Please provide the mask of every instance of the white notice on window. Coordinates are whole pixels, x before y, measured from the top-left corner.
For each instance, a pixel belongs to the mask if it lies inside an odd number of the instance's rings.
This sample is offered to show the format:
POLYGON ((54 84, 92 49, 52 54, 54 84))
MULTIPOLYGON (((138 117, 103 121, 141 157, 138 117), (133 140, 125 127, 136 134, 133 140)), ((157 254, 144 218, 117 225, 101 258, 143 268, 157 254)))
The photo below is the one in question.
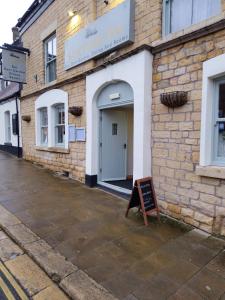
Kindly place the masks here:
POLYGON ((69 142, 73 142, 76 141, 76 129, 75 125, 69 125, 69 142))
POLYGON ((86 133, 85 128, 76 128, 76 141, 86 141, 86 133))

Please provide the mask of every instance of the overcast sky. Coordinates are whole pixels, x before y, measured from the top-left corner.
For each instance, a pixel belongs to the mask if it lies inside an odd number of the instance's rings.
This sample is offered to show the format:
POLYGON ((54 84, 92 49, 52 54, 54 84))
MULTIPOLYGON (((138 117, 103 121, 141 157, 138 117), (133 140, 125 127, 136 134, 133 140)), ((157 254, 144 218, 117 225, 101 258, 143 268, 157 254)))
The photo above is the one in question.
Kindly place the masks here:
POLYGON ((19 18, 24 14, 31 4, 32 4, 33 0, 4 0, 6 1, 1 0, 0 15, 0 45, 1 45, 6 42, 7 43, 12 43, 12 35, 11 28, 16 25, 18 18, 19 18))

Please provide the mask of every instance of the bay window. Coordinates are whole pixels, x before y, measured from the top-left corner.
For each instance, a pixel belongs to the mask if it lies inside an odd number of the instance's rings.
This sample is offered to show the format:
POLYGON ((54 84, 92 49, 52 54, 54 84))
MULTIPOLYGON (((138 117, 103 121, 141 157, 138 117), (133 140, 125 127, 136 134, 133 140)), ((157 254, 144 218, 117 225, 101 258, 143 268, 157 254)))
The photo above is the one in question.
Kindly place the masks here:
POLYGON ((211 17, 219 14, 221 10, 221 0, 164 0, 163 4, 164 4, 163 10, 164 14, 164 31, 163 29, 165 35, 187 28, 187 27, 207 19, 211 17))

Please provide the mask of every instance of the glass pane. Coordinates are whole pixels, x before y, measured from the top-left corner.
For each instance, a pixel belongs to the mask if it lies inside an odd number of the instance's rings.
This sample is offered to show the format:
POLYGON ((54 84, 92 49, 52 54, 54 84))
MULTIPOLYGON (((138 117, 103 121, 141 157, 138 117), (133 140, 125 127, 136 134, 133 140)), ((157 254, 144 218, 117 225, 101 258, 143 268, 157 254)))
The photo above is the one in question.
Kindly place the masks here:
POLYGON ((41 130, 41 144, 47 144, 48 142, 48 127, 42 127, 41 130))
POLYGON ((65 132, 65 126, 57 126, 56 129, 56 144, 64 144, 65 132))
POLYGON ((48 119, 47 108, 44 108, 40 110, 41 122, 41 126, 47 126, 48 124, 48 119))
POLYGON ((225 118, 225 83, 221 84, 220 83, 219 90, 219 107, 218 118, 225 118))
POLYGON ((56 78, 56 61, 51 61, 53 62, 48 63, 46 73, 47 71, 47 81, 50 82, 55 80, 56 78))
POLYGON ((56 56, 56 36, 53 40, 53 54, 55 58, 56 56))
POLYGON ((112 135, 117 135, 117 131, 118 125, 115 123, 113 123, 112 126, 112 135))
POLYGON ((60 106, 56 106, 56 124, 59 125, 65 124, 65 116, 64 105, 58 105, 60 106))
POLYGON ((53 38, 47 42, 46 46, 47 54, 46 52, 47 56, 46 58, 47 62, 48 62, 56 58, 56 39, 55 37, 53 38))
POLYGON ((193 18, 192 23, 196 23, 206 19, 212 16, 214 16, 220 13, 220 1, 222 0, 194 0, 193 3, 193 18))
POLYGON ((182 0, 172 0, 171 3, 171 32, 175 32, 183 29, 191 25, 192 9, 192 1, 182 0))
POLYGON ((217 156, 220 158, 225 158, 225 122, 219 122, 217 127, 218 127, 219 134, 218 135, 218 151, 217 156))

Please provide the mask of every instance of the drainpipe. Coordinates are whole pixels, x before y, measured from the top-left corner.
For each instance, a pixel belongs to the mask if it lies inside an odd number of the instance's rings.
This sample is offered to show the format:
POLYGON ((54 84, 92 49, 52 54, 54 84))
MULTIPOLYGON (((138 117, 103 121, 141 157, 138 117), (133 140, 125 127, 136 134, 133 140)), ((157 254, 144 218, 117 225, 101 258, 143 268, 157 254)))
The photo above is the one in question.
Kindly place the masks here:
POLYGON ((18 98, 16 94, 16 106, 17 122, 18 129, 17 138, 17 156, 19 159, 20 155, 20 132, 19 119, 19 115, 18 102, 18 98))

